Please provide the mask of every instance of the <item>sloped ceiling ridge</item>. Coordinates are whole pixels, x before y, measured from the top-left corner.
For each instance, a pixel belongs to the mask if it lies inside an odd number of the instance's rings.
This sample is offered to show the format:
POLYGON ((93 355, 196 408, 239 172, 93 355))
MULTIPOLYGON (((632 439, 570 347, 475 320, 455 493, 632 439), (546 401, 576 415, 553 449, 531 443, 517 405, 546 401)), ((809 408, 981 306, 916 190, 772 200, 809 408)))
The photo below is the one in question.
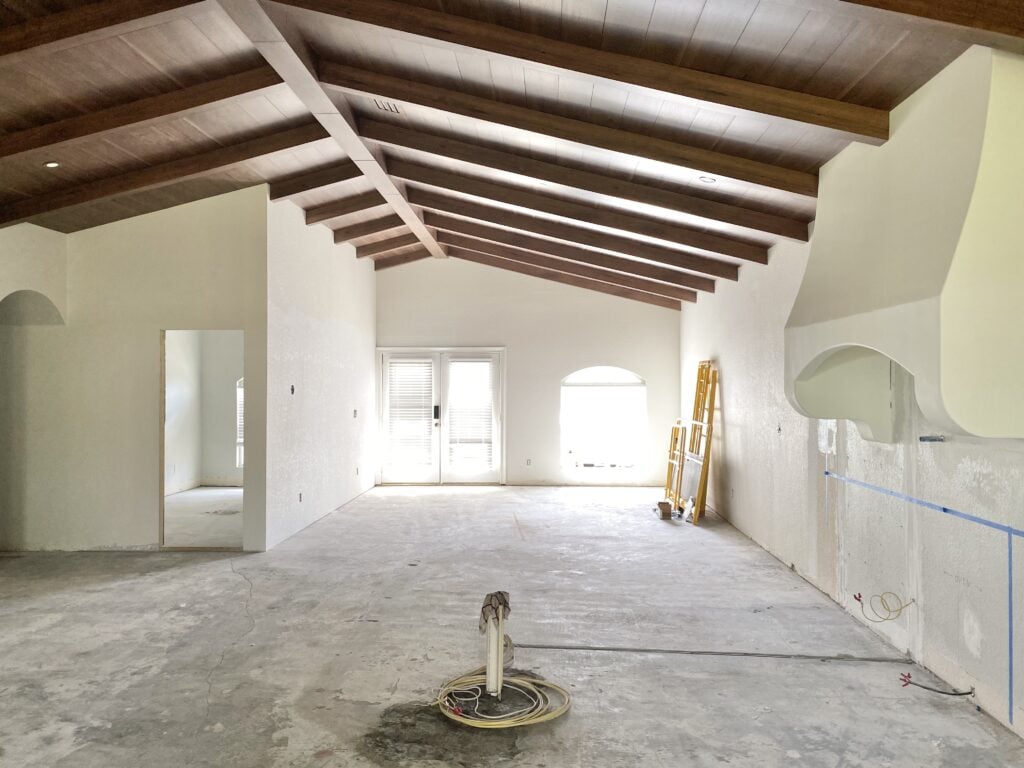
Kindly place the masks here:
POLYGON ((914 376, 917 401, 928 420, 950 432, 986 437, 1024 437, 1024 268, 1024 57, 974 46, 892 112, 892 138, 881 147, 852 144, 822 169, 819 206, 807 269, 786 328, 786 392, 795 409, 811 417, 852 419, 867 440, 893 441, 889 361, 897 362, 914 376))

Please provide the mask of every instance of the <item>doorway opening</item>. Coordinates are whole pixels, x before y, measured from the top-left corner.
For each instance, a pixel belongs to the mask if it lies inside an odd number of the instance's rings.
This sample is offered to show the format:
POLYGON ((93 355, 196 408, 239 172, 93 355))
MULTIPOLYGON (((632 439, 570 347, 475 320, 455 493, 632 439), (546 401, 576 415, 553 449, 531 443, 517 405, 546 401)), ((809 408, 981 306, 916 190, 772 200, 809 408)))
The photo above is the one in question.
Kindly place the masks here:
POLYGON ((162 337, 161 455, 160 544, 163 549, 186 549, 241 550, 243 545, 244 457, 244 331, 166 330, 162 337))
POLYGON ((647 440, 647 389, 644 379, 632 372, 618 367, 596 366, 578 370, 563 379, 561 386, 560 413, 561 463, 564 471, 578 481, 614 483, 632 479, 639 473, 647 440))
POLYGON ((454 349, 381 350, 379 357, 381 382, 381 482, 387 484, 437 484, 452 483, 497 484, 503 480, 502 405, 503 351, 495 349, 454 349))

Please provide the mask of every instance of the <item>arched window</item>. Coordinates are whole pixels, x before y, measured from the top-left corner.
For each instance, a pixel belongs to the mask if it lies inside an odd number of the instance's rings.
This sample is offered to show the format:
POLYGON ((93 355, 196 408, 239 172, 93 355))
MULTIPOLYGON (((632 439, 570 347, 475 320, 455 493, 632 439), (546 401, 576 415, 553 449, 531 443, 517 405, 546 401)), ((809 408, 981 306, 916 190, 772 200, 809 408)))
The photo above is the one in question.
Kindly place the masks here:
POLYGON ((648 418, 646 384, 641 377, 625 369, 607 366, 596 366, 576 371, 562 380, 560 418, 562 465, 565 470, 594 479, 619 478, 628 475, 641 461, 646 443, 648 418))
POLYGON ((244 468, 244 377, 236 381, 236 468, 244 468))

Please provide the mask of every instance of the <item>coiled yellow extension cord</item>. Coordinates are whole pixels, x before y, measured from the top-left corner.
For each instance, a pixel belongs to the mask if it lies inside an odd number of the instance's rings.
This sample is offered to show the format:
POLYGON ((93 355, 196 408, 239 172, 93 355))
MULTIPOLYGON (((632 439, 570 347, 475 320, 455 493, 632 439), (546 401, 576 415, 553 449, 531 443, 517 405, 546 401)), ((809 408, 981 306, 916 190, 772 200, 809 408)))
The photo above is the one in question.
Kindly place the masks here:
MULTIPOLYGON (((540 678, 517 675, 505 676, 503 688, 516 691, 527 699, 527 703, 518 709, 496 715, 487 715, 479 711, 479 700, 486 695, 486 680, 485 669, 481 667, 465 675, 453 679, 444 684, 434 702, 446 717, 461 724, 482 729, 501 729, 539 724, 553 720, 567 712, 571 706, 571 696, 567 690, 556 684, 540 678)), ((506 634, 504 641, 506 650, 506 668, 511 665, 514 653, 511 641, 506 634)))
POLYGON ((897 619, 905 609, 915 603, 913 599, 905 603, 898 594, 889 591, 870 596, 867 605, 875 617, 868 615, 862 595, 857 592, 853 597, 861 606, 862 613, 865 619, 874 623, 881 623, 897 619))

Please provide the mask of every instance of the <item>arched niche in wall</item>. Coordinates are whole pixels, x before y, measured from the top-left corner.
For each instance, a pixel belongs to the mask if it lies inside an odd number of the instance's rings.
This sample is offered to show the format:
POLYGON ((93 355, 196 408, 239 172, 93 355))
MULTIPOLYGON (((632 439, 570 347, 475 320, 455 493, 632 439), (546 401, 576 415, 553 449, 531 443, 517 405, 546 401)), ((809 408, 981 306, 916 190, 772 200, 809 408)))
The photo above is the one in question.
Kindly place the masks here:
POLYGON ((0 301, 0 325, 13 326, 44 325, 64 325, 64 320, 55 304, 48 297, 37 291, 25 289, 11 292, 0 301))
POLYGON ((865 439, 884 442, 894 442, 895 434, 892 388, 892 366, 898 364, 879 351, 861 346, 848 346, 824 352, 812 361, 793 381, 789 397, 803 415, 813 418, 834 419, 836 410, 841 406, 844 418, 851 420, 865 439))
POLYGON ((1024 324, 1017 319, 1024 288, 1024 154, 1020 147, 1020 126, 1024 124, 1024 57, 974 46, 892 112, 890 141, 879 147, 852 144, 821 169, 818 213, 807 268, 785 330, 786 392, 798 411, 822 418, 846 418, 857 421, 865 438, 884 441, 895 439, 880 417, 887 387, 887 361, 895 361, 914 375, 916 400, 927 419, 944 431, 987 437, 1024 437, 1024 324))

